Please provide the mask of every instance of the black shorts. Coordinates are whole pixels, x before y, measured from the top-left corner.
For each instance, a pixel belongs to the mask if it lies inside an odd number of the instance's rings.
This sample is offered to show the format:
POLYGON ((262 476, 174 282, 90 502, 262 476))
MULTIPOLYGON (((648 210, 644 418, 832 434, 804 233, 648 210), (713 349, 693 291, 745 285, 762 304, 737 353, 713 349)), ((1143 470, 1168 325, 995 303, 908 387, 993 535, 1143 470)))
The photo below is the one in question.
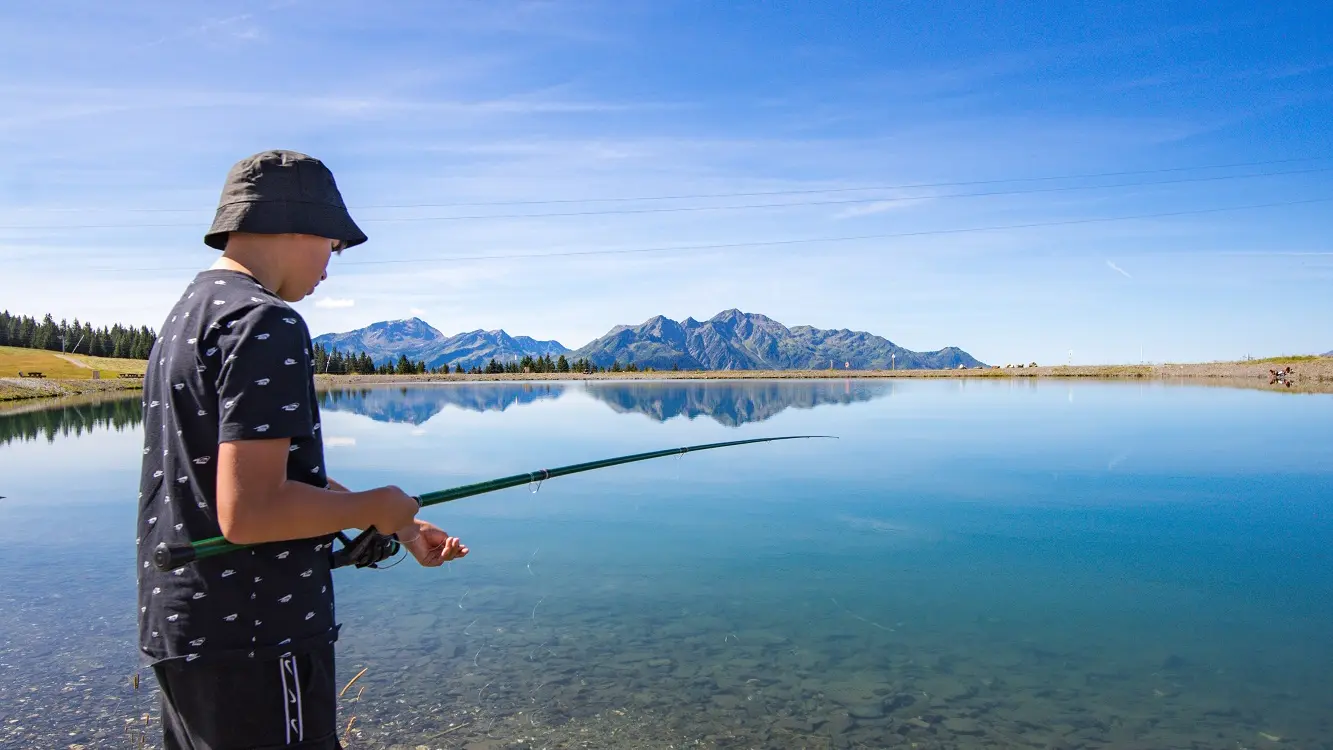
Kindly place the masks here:
POLYGON ((274 747, 292 750, 343 750, 338 740, 334 648, 331 644, 306 653, 264 661, 245 659, 198 660, 191 663, 179 660, 153 665, 162 695, 162 718, 165 750, 267 750, 274 747))

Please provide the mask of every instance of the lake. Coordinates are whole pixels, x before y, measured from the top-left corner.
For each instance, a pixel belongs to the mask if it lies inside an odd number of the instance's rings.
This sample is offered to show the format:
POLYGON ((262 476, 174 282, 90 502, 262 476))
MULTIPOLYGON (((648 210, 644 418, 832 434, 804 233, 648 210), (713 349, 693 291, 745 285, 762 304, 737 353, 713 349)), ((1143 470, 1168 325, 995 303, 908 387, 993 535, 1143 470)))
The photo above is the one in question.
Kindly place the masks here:
MULTIPOLYGON (((339 687, 361 674, 339 700, 349 748, 668 747, 787 748, 1333 748, 1333 397, 1157 383, 986 380, 437 383, 325 392, 323 422, 329 475, 356 489, 392 482, 415 494, 505 475, 623 454, 725 440, 784 435, 837 436, 727 448, 609 468, 426 508, 421 513, 471 546, 469 558, 427 571, 410 559, 386 570, 338 570, 339 687)), ((137 397, 0 417, 0 747, 157 747, 157 700, 151 670, 139 669, 135 630, 134 523, 141 438, 137 397)))

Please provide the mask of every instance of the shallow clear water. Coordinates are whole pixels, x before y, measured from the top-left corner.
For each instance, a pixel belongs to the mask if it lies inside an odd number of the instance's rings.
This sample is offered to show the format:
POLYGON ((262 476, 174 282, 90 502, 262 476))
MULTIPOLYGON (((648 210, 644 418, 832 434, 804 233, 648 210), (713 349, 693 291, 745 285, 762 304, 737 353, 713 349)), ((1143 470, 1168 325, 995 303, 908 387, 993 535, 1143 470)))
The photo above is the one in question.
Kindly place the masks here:
MULTIPOLYGON (((1333 397, 1155 384, 943 381, 671 382, 397 385, 325 395, 323 426, 331 475, 354 488, 391 482, 415 492, 613 455, 729 439, 790 434, 834 435, 840 438, 745 446, 611 468, 425 509, 422 516, 463 537, 473 553, 443 569, 339 570, 340 682, 367 670, 341 698, 351 747, 734 747, 1333 748, 1333 397)), ((155 745, 156 698, 149 670, 135 691, 133 520, 140 438, 136 399, 0 418, 0 691, 0 747, 133 747, 147 714, 147 747, 155 745)))

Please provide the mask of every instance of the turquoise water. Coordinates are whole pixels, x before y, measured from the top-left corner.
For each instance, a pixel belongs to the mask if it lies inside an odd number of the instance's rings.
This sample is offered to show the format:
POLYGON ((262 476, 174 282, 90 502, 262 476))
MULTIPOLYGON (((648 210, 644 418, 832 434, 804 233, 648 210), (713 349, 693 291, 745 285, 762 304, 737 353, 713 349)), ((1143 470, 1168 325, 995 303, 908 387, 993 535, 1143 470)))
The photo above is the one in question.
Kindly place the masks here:
MULTIPOLYGON (((429 508, 422 515, 466 540, 473 554, 442 569, 423 570, 410 560, 388 570, 339 570, 340 683, 366 670, 341 698, 350 747, 732 747, 1333 748, 1333 397, 1177 385, 1030 381, 739 381, 464 384, 374 388, 325 394, 323 427, 331 476, 356 487, 392 482, 416 492, 607 456, 712 441, 787 434, 825 434, 839 437, 733 448, 612 468, 429 508)), ((156 697, 149 671, 135 691, 133 521, 140 436, 135 398, 0 419, 0 747, 133 747, 147 720, 148 747, 155 745, 156 697)))

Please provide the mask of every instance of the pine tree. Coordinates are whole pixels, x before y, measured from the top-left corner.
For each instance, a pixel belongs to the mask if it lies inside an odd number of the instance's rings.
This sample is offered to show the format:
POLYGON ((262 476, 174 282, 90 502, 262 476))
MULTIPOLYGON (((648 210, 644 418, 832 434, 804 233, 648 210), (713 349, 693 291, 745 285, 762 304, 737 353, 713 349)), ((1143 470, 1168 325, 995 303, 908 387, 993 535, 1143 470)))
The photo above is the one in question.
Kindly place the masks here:
POLYGON ((35 327, 31 342, 31 348, 51 350, 53 343, 58 347, 58 343, 55 339, 56 333, 56 326, 52 315, 48 313, 44 319, 40 326, 35 327))

